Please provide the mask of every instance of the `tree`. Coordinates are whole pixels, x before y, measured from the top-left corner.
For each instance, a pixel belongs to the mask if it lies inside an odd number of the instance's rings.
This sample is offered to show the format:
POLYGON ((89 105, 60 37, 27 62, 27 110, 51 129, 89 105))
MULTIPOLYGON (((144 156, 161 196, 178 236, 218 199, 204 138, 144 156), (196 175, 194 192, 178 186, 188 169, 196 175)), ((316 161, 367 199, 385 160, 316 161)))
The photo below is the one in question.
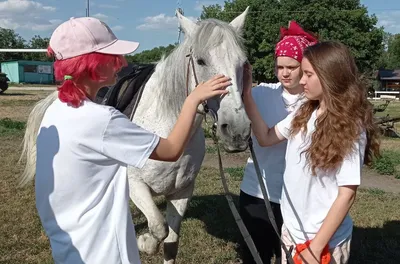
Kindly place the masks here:
MULTIPOLYGON (((28 45, 26 45, 26 48, 37 49, 47 49, 50 39, 48 38, 43 38, 37 35, 35 35, 30 41, 28 45)), ((24 55, 24 59, 28 60, 41 61, 52 61, 52 58, 48 57, 45 53, 25 53, 24 55)))
POLYGON ((142 64, 149 63, 153 63, 158 61, 163 57, 161 56, 166 56, 170 54, 176 46, 171 44, 167 46, 166 47, 162 46, 154 48, 150 50, 146 50, 136 54, 132 56, 128 56, 126 57, 128 62, 133 63, 144 63, 142 64))
POLYGON ((394 34, 396 35, 391 35, 388 42, 387 56, 387 63, 386 68, 391 69, 396 69, 400 68, 400 34, 394 34))
POLYGON ((279 17, 281 6, 278 0, 238 0, 230 2, 226 1, 224 7, 217 5, 212 5, 204 8, 200 19, 212 18, 216 18, 227 22, 231 21, 245 10, 247 6, 250 6, 249 12, 246 19, 244 34, 244 43, 246 47, 249 60, 253 67, 255 79, 259 81, 271 80, 269 81, 275 80, 274 71, 274 64, 273 60, 274 52, 274 45, 278 39, 279 35, 279 27, 282 25, 279 17))
MULTIPOLYGON (((7 48, 11 49, 15 49, 24 48, 25 46, 25 40, 16 33, 15 34, 14 30, 2 28, 0 26, 0 48, 7 49, 7 48)), ((0 52, 0 62, 2 61, 15 60, 23 59, 23 54, 21 53, 10 53, 0 52)))
POLYGON ((248 5, 250 8, 245 27, 244 38, 250 61, 255 71, 255 80, 260 81, 274 80, 274 47, 279 37, 279 28, 283 26, 287 27, 289 20, 295 20, 306 30, 316 33, 320 40, 335 40, 340 41, 350 47, 356 59, 360 71, 364 73, 370 72, 375 68, 383 52, 383 28, 376 28, 377 18, 373 15, 369 16, 366 7, 362 6, 358 0, 263 0, 234 0, 226 1, 223 10, 221 6, 215 5, 203 8, 201 19, 214 17, 228 22, 244 10, 248 5))

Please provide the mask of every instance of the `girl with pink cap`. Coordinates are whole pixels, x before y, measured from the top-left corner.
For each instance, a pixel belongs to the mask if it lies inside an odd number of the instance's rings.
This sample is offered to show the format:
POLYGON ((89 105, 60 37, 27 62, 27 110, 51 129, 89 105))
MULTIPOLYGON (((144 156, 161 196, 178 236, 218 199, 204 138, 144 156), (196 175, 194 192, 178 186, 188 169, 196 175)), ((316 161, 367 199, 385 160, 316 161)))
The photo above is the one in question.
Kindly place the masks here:
POLYGON ((114 108, 94 103, 95 95, 101 87, 113 85, 116 81, 116 73, 127 63, 122 55, 134 52, 138 48, 138 43, 119 40, 106 24, 93 17, 71 18, 59 26, 51 36, 49 51, 56 59, 54 66, 56 79, 62 82, 54 99, 45 112, 38 132, 35 186, 37 209, 44 229, 49 238, 55 263, 132 263, 136 264, 140 263, 134 227, 129 207, 128 182, 126 171, 127 165, 142 167, 148 159, 174 161, 178 159, 186 145, 198 105, 203 101, 214 96, 226 94, 225 88, 231 85, 230 79, 222 75, 218 75, 201 84, 187 97, 175 127, 167 138, 161 138, 131 122, 127 117, 114 108))

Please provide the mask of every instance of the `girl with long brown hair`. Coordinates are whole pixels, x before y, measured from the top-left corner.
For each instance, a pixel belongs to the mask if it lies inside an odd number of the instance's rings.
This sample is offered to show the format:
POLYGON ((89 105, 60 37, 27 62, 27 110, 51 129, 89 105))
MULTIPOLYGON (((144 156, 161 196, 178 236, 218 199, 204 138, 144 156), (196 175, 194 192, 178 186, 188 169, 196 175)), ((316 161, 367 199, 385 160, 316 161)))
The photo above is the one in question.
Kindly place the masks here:
POLYGON ((305 95, 308 99, 297 111, 293 112, 272 128, 268 127, 261 117, 251 95, 251 66, 247 67, 244 78, 245 89, 244 100, 246 111, 252 123, 252 130, 261 146, 270 146, 287 139, 286 164, 281 202, 281 207, 283 219, 282 238, 287 246, 296 246, 295 257, 300 259, 305 263, 320 263, 326 261, 336 263, 348 263, 353 225, 349 212, 355 198, 357 188, 360 184, 361 174, 363 164, 370 164, 374 155, 379 156, 379 146, 378 131, 373 119, 372 104, 368 101, 366 87, 361 83, 356 65, 349 49, 341 43, 328 41, 318 43, 305 49, 301 66, 303 75, 300 81, 304 88, 305 95))

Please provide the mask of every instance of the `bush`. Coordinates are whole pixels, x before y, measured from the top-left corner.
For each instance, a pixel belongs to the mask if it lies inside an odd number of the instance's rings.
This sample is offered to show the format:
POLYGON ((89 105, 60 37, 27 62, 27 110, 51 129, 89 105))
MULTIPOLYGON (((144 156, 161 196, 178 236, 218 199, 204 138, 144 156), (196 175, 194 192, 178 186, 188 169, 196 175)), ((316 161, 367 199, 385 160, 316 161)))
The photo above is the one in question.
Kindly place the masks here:
POLYGON ((25 127, 26 123, 24 122, 11 120, 10 118, 3 118, 5 119, 0 119, 0 127, 11 130, 23 130, 25 127))
POLYGON ((394 175, 397 177, 400 173, 400 172, 396 171, 396 167, 400 164, 400 153, 396 151, 383 151, 381 157, 377 159, 374 160, 372 166, 377 172, 383 175, 394 175))

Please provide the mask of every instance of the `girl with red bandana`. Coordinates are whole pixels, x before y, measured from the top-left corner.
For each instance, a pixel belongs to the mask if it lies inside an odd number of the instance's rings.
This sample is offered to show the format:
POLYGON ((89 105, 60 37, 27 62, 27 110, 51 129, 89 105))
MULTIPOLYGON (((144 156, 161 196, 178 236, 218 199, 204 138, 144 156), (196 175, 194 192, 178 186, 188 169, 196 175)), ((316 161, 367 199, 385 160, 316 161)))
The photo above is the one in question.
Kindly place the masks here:
MULTIPOLYGON (((314 36, 306 32, 294 21, 290 21, 288 29, 282 28, 280 40, 276 45, 275 54, 276 75, 279 81, 278 83, 262 83, 250 91, 264 122, 272 127, 301 105, 305 100, 303 87, 300 85, 301 73, 300 65, 304 48, 317 42, 314 36)), ((253 161, 250 156, 245 168, 243 180, 240 187, 240 214, 249 232, 264 263, 269 263, 274 255, 278 263, 281 256, 281 246, 278 238, 269 219, 257 175, 254 166, 253 161)), ((261 147, 253 134, 254 149, 260 168, 278 229, 282 228, 282 218, 280 204, 285 164, 286 142, 270 147, 261 147)), ((255 262, 247 246, 243 244, 242 260, 244 264, 251 264, 255 262)))
MULTIPOLYGON (((295 246, 294 257, 296 263, 347 263, 349 259, 353 225, 349 212, 355 198, 357 188, 360 183, 363 164, 370 164, 374 155, 379 156, 378 130, 374 122, 372 107, 366 96, 366 88, 359 79, 359 73, 350 51, 345 45, 335 42, 321 42, 305 48, 301 63, 302 77, 300 81, 307 99, 300 107, 274 126, 267 124, 258 110, 251 93, 251 66, 247 67, 244 74, 244 102, 246 111, 252 123, 252 130, 260 146, 272 146, 287 140, 281 207, 283 219, 282 239, 287 247, 295 246)), ((286 259, 282 256, 282 263, 286 263, 286 259)))

